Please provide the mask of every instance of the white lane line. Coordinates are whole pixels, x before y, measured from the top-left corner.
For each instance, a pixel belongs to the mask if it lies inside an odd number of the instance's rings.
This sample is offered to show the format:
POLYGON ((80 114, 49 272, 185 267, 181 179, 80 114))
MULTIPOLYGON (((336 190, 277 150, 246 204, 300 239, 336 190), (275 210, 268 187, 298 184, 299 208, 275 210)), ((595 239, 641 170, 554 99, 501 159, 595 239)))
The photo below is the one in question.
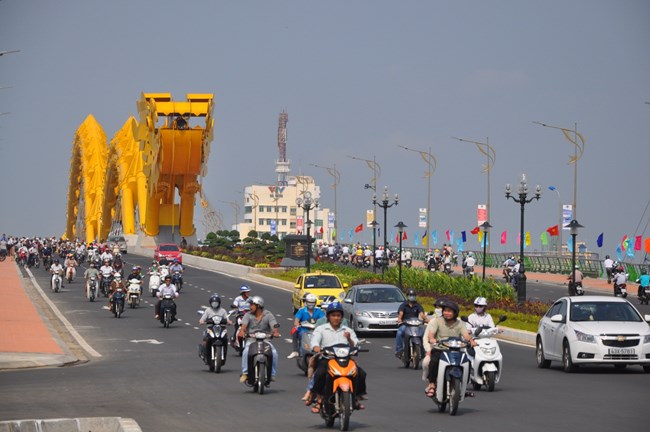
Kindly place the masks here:
POLYGON ((193 327, 193 329, 198 330, 199 330, 199 327, 193 327))
POLYGON ((187 322, 186 321, 185 325, 190 326, 191 324, 187 322))
POLYGON ((388 349, 392 349, 392 347, 388 346, 382 346, 382 348, 388 349))
POLYGON ((286 343, 292 343, 292 339, 284 339, 286 343))

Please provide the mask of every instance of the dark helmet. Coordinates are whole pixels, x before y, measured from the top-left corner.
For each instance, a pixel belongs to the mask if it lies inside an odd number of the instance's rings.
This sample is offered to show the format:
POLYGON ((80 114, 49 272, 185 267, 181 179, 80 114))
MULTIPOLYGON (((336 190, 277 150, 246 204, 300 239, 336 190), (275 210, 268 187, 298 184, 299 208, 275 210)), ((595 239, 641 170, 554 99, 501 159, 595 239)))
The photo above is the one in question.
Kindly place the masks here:
POLYGON ((439 298, 435 300, 434 305, 435 307, 439 308, 443 308, 444 306, 448 300, 445 298, 439 298))
POLYGON ((209 301, 210 306, 214 309, 218 309, 219 308, 221 303, 221 298, 216 294, 214 294, 210 296, 209 301))
POLYGON ((647 271, 644 267, 641 271, 642 276, 643 275, 647 274, 647 271))
POLYGON ((607 254, 605 258, 608 259, 611 257, 608 255, 607 254))
POLYGON ((333 302, 327 307, 326 314, 328 316, 333 312, 341 312, 343 315, 343 308, 340 302, 336 301, 334 302, 333 302))
POLYGON ((408 301, 412 301, 412 302, 416 301, 416 296, 417 294, 415 289, 411 288, 406 291, 406 294, 408 301))
POLYGON ((456 302, 448 300, 447 300, 443 306, 442 307, 444 312, 444 308, 449 308, 450 310, 451 308, 454 313, 453 319, 457 319, 459 312, 459 306, 456 302))

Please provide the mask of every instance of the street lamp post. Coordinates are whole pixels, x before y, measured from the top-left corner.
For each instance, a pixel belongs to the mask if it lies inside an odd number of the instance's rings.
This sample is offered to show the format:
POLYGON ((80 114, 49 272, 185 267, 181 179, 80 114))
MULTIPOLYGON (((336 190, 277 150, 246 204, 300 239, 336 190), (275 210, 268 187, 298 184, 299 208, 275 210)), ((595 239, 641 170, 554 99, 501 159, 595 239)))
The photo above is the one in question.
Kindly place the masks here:
POLYGON ((407 226, 401 221, 400 221, 394 226, 398 229, 399 237, 399 246, 398 267, 399 268, 398 275, 399 273, 398 279, 398 283, 401 290, 403 288, 402 283, 402 261, 401 257, 402 253, 402 234, 404 230, 407 226))
POLYGON ((400 145, 397 146, 408 151, 419 153, 421 157, 429 166, 429 170, 425 174, 428 180, 427 195, 427 199, 426 230, 427 236, 431 234, 430 229, 431 207, 430 208, 431 194, 431 179, 434 172, 437 166, 437 159, 432 155, 431 151, 431 147, 429 147, 428 152, 413 149, 400 145))
POLYGON ((334 231, 335 235, 338 235, 338 231, 337 226, 338 222, 337 203, 337 187, 340 182, 340 172, 336 168, 335 164, 331 167, 323 166, 315 164, 309 164, 312 166, 320 168, 326 169, 328 173, 332 176, 334 181, 333 185, 334 195, 334 231))
POLYGON ((571 237, 572 237, 572 276, 571 283, 573 288, 569 290, 569 295, 575 295, 576 293, 575 273, 576 267, 576 248, 577 250, 576 239, 579 229, 584 227, 576 221, 578 220, 573 219, 568 225, 571 237))
POLYGON ((388 188, 389 187, 385 186, 382 196, 382 201, 378 203, 376 194, 373 194, 373 204, 380 207, 384 209, 384 249, 382 259, 382 275, 383 275, 387 266, 387 251, 388 247, 387 226, 387 209, 395 205, 398 205, 399 198, 397 194, 395 194, 393 202, 391 204, 388 193, 388 188))
POLYGON ((371 223, 371 224, 373 231, 373 258, 372 256, 373 264, 373 273, 376 273, 376 266, 374 265, 374 261, 375 255, 374 255, 376 248, 376 229, 379 224, 374 219, 371 223))
POLYGON ((541 196, 541 186, 537 185, 534 196, 528 199, 528 188, 526 175, 522 173, 520 183, 517 192, 519 199, 511 195, 511 185, 506 183, 505 192, 506 199, 511 198, 515 202, 520 204, 520 258, 521 262, 519 266, 519 273, 516 277, 517 287, 518 302, 522 303, 526 301, 526 278, 525 271, 524 248, 525 243, 524 216, 525 204, 529 203, 536 199, 538 200, 541 196))
POLYGON ((562 254, 562 234, 563 228, 562 207, 562 203, 559 191, 556 186, 548 186, 548 190, 555 191, 558 197, 559 206, 558 233, 558 239, 556 247, 559 258, 562 254))
POLYGON ((259 205, 259 196, 254 192, 250 193, 247 193, 247 197, 253 201, 253 205, 252 208, 254 211, 254 229, 257 233, 257 209, 259 205))
POLYGON ((307 273, 311 272, 310 271, 311 251, 311 241, 310 234, 311 222, 309 218, 309 214, 310 210, 317 208, 319 206, 319 202, 318 198, 312 199, 311 192, 307 191, 303 195, 303 197, 296 198, 296 205, 302 208, 306 215, 306 220, 305 224, 307 228, 307 251, 306 260, 305 264, 307 273))
MULTIPOLYGON (((353 156, 347 156, 350 158, 356 160, 365 162, 369 168, 373 171, 373 177, 370 182, 370 184, 366 183, 364 186, 364 189, 372 189, 376 195, 377 187, 377 181, 381 174, 381 166, 376 161, 374 155, 372 160, 357 157, 353 156)), ((373 220, 376 220, 376 203, 373 209, 373 220)))
POLYGON ((490 221, 490 174, 493 166, 494 166, 496 158, 496 152, 494 148, 489 144, 489 137, 486 138, 486 142, 481 142, 453 137, 451 138, 462 142, 466 142, 470 143, 475 144, 477 148, 480 152, 486 156, 486 163, 483 167, 483 172, 487 173, 487 192, 486 215, 486 220, 490 221))
POLYGON ((487 235, 488 233, 490 228, 493 228, 492 227, 488 221, 486 221, 480 226, 483 230, 483 264, 482 281, 486 280, 485 279, 486 267, 486 256, 487 235))
POLYGON ((577 179, 578 161, 583 155, 585 147, 585 139, 577 130, 577 123, 574 123, 574 129, 570 129, 543 123, 534 120, 533 123, 549 128, 561 130, 563 133, 566 139, 574 145, 574 155, 570 156, 568 164, 574 164, 574 183, 573 206, 572 213, 573 219, 577 219, 577 179), (569 134, 572 133, 573 137, 569 134))

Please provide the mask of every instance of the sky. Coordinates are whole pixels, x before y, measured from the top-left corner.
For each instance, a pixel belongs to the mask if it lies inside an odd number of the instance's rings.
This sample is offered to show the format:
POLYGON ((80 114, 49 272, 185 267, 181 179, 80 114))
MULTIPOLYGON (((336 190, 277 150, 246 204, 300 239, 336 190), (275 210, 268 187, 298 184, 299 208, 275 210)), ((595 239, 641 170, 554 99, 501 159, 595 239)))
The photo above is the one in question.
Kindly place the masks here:
MULTIPOLYGON (((397 146, 430 150, 437 160, 431 192, 431 226, 441 243, 446 230, 468 231, 467 249, 480 249, 476 238, 468 233, 476 224, 476 206, 486 202, 486 174, 482 172, 484 157, 472 144, 455 141, 452 137, 491 143, 497 154, 491 177, 491 222, 494 233, 508 232, 508 244, 501 246, 494 235, 492 251, 517 251, 520 206, 504 197, 504 184, 517 184, 520 174, 526 172, 531 190, 539 183, 544 190, 541 199, 526 205, 526 230, 531 232, 532 249, 540 249, 539 233, 558 222, 559 196, 546 188, 556 186, 563 204, 573 203, 574 168, 567 163, 575 148, 558 130, 541 127, 535 121, 578 130, 585 138, 585 151, 578 163, 577 220, 584 226, 577 239, 601 255, 612 254, 622 236, 647 235, 648 171, 650 164, 650 11, 649 1, 555 0, 533 1, 501 0, 435 1, 331 0, 190 1, 2 0, 0 4, 0 51, 21 50, 0 58, 0 112, 10 112, 0 116, 0 225, 3 232, 27 235, 59 235, 64 233, 71 150, 75 132, 88 114, 93 114, 111 139, 130 115, 137 115, 136 102, 142 92, 169 92, 179 101, 188 93, 215 93, 215 131, 203 190, 229 226, 236 221, 233 209, 220 201, 242 202, 245 185, 276 182, 278 114, 284 109, 289 113, 287 148, 293 174, 312 175, 321 187, 323 206, 334 208, 331 176, 309 164, 334 165, 342 173, 337 195, 339 232, 345 232, 365 221, 365 210, 372 207, 372 191, 362 187, 373 177, 368 166, 347 156, 377 160, 381 167, 378 189, 400 194, 399 205, 388 210, 388 227, 402 220, 408 227, 408 247, 425 230, 418 227, 418 209, 427 206, 426 164, 415 154, 397 146), (598 249, 595 239, 603 232, 604 246, 598 249)), ((372 234, 367 228, 354 239, 371 242, 372 234)), ((201 211, 197 206, 194 223, 200 228, 201 211)))

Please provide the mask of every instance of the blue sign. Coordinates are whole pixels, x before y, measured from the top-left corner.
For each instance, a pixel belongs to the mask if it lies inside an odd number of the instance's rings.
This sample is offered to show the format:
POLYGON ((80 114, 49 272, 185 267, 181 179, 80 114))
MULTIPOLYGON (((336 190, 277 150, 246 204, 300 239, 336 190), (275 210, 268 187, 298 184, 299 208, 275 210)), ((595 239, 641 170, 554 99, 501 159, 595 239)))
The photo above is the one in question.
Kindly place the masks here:
POLYGON ((270 225, 270 234, 273 235, 277 235, 277 229, 276 220, 272 219, 270 225))

